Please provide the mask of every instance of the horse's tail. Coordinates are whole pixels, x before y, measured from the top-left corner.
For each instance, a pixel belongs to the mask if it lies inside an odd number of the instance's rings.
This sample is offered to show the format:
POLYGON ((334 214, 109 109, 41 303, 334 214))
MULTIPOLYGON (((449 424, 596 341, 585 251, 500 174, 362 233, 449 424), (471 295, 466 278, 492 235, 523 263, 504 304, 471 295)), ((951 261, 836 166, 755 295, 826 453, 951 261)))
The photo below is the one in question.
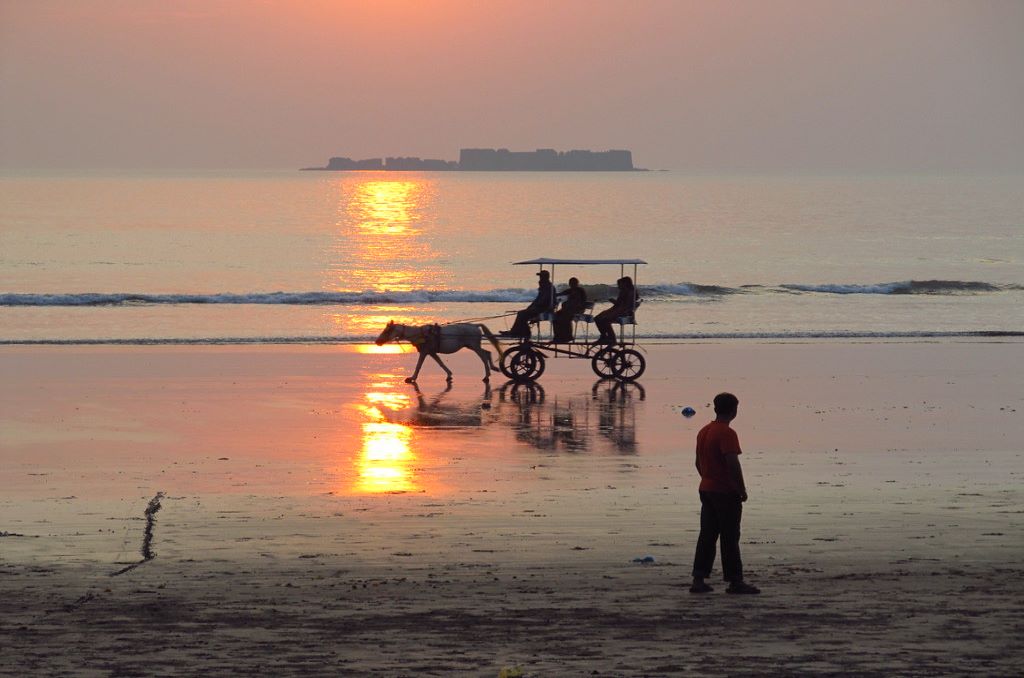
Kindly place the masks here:
POLYGON ((482 324, 477 325, 488 340, 491 342, 495 349, 499 358, 502 354, 502 350, 500 345, 496 337, 489 329, 486 325, 482 324))

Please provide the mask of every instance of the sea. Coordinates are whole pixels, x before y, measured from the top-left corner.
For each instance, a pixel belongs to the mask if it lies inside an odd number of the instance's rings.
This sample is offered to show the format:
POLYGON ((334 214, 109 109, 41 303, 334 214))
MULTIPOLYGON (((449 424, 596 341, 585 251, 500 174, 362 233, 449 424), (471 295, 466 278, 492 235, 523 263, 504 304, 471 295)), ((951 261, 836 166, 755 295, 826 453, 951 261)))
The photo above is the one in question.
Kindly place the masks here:
POLYGON ((902 338, 1024 335, 1024 176, 698 176, 674 172, 592 173, 472 173, 243 171, 0 175, 0 344, 328 344, 372 341, 390 319, 407 325, 474 320, 500 331, 535 294, 537 265, 515 263, 541 257, 565 259, 642 259, 644 265, 557 265, 554 278, 559 287, 576 275, 601 310, 622 274, 635 275, 643 302, 636 316, 636 341, 820 338, 902 338))

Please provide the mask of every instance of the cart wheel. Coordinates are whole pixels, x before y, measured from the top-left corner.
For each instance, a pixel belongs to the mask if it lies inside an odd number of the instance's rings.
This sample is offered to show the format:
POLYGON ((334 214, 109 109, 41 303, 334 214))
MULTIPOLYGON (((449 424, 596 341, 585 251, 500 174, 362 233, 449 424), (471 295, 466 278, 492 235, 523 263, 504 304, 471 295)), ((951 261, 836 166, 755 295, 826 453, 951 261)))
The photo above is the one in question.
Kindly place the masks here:
POLYGON ((505 376, 517 382, 537 380, 543 373, 545 368, 545 360, 542 354, 527 346, 512 347, 502 355, 499 367, 505 376))
POLYGON ((615 371, 615 377, 620 380, 630 382, 639 378, 644 372, 646 365, 646 361, 639 351, 632 349, 623 349, 616 354, 613 360, 615 371))
POLYGON ((500 357, 499 364, 499 369, 507 378, 511 379, 515 378, 513 374, 509 369, 510 363, 514 355, 523 349, 521 345, 517 345, 511 347, 503 352, 500 357))
POLYGON ((592 369, 600 378, 617 378, 615 357, 618 351, 615 347, 606 347, 598 352, 592 359, 592 369))

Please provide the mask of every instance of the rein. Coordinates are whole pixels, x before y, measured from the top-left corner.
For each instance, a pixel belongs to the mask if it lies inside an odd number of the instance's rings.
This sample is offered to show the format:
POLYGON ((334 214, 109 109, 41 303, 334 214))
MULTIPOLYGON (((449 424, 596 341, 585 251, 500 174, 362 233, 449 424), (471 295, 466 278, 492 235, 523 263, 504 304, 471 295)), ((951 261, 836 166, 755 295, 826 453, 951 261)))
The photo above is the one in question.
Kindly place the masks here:
POLYGON ((508 316, 517 315, 515 311, 495 315, 482 317, 453 320, 445 323, 442 323, 441 326, 447 326, 455 324, 477 322, 483 320, 487 320, 508 317, 508 316))

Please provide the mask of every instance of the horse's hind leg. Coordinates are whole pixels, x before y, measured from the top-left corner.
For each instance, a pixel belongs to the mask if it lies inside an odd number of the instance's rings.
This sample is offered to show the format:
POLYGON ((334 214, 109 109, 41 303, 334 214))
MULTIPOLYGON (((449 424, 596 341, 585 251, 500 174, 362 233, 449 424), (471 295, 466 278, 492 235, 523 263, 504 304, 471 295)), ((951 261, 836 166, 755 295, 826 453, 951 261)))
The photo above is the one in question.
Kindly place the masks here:
POLYGON ((483 381, 488 382, 489 380, 493 362, 492 359, 491 353, 481 347, 475 347, 471 349, 481 358, 485 368, 485 375, 483 381))
POLYGON ((405 379, 405 382, 415 384, 421 369, 426 357, 426 354, 420 352, 418 359, 413 375, 405 379))
POLYGON ((446 380, 450 382, 453 377, 452 372, 447 367, 441 360, 439 356, 435 353, 430 355, 445 372, 447 376, 446 375, 446 380))

